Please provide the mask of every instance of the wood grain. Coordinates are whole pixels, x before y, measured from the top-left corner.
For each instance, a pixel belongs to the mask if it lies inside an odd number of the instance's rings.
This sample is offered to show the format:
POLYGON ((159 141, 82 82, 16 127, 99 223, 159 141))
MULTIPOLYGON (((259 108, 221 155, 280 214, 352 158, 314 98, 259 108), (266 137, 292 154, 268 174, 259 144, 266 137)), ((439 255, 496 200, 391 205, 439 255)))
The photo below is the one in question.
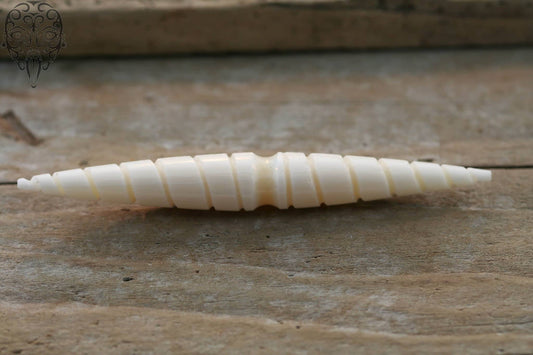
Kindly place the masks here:
MULTIPOLYGON (((165 0, 118 0, 112 1, 58 0, 54 2, 63 17, 67 46, 61 53, 65 56, 139 55, 190 53, 211 53, 334 50, 383 48, 516 45, 527 45, 533 43, 533 9, 531 0, 508 0, 504 1, 484 0, 380 0, 347 1, 339 0, 290 0, 276 1, 254 0, 226 0, 220 1, 198 0, 181 1, 165 0)), ((2 28, 5 15, 18 1, 0 3, 0 28, 2 28)), ((1 51, 2 56, 7 56, 7 51, 1 51)))
POLYGON ((28 129, 12 111, 8 111, 0 115, 0 132, 10 138, 16 141, 22 141, 27 144, 35 146, 39 144, 40 140, 34 136, 32 132, 28 129))
POLYGON ((19 177, 75 167, 165 156, 244 151, 269 154, 282 150, 384 156, 406 159, 423 159, 462 165, 533 165, 532 150, 533 123, 531 119, 533 50, 428 51, 364 54, 299 55, 208 58, 61 61, 43 74, 38 90, 29 89, 26 76, 11 63, 0 63, 3 79, 0 83, 0 106, 3 111, 11 109, 36 136, 44 140, 38 148, 20 145, 4 137, 0 137, 0 180, 13 180, 19 177))
MULTIPOLYGON (((13 185, 0 187, 0 353, 51 353, 72 352, 103 353, 324 353, 529 353, 533 347, 533 248, 533 169, 494 169, 494 182, 476 187, 344 206, 282 211, 267 207, 248 213, 156 209, 78 201, 20 192, 13 185)), ((426 51, 355 54, 252 56, 118 60, 76 60, 60 62, 45 73, 38 89, 30 89, 23 74, 9 63, 0 63, 0 109, 12 109, 31 131, 45 141, 37 147, 0 135, 0 182, 71 167, 163 156, 209 152, 293 150, 375 155, 472 165, 531 166, 533 124, 530 114, 533 50, 504 50, 426 51)))

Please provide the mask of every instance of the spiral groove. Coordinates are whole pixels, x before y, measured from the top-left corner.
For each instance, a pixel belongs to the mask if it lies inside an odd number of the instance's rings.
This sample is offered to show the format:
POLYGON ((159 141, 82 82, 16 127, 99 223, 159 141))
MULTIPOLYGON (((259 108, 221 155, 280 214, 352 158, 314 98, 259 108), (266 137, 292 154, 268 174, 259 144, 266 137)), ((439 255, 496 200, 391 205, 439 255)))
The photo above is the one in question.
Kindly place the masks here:
POLYGON ((216 154, 162 158, 154 162, 145 160, 90 167, 34 176, 30 181, 19 181, 19 188, 89 200, 99 200, 123 203, 136 203, 147 206, 166 207, 176 206, 184 209, 252 210, 262 205, 272 205, 283 209, 292 206, 300 208, 351 203, 361 199, 367 201, 457 187, 472 186, 476 181, 490 181, 490 171, 416 161, 411 163, 404 160, 365 157, 348 155, 343 157, 335 154, 309 154, 288 152, 276 154, 270 157, 261 157, 252 153, 216 154))

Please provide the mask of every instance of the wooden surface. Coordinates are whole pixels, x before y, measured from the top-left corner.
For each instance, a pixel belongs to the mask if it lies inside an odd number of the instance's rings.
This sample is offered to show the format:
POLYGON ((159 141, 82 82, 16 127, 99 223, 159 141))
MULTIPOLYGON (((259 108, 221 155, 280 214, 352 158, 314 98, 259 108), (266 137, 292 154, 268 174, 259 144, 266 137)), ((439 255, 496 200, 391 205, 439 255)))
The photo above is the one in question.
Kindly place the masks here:
MULTIPOLYGON (((299 51, 338 49, 504 45, 524 45, 533 43, 533 1, 529 0, 355 0, 216 0, 115 0, 111 1, 91 0, 51 0, 62 14, 66 37, 67 47, 61 51, 63 56, 140 55, 192 53, 299 51)), ((20 0, 13 0, 0 3, 0 26, 3 30, 5 14, 20 0)), ((7 57, 7 51, 1 50, 0 54, 7 57)))
POLYGON ((494 182, 474 188, 344 206, 282 211, 267 207, 248 213, 152 209, 78 201, 21 192, 13 186, 0 186, 0 353, 165 353, 392 353, 524 354, 533 352, 533 138, 533 81, 533 49, 491 50, 385 52, 381 53, 116 60, 75 60, 58 62, 43 74, 38 89, 30 89, 25 76, 11 63, 0 63, 0 113, 13 109, 14 116, 0 125, 0 182, 67 168, 173 155, 244 151, 268 154, 279 150, 371 155, 479 166, 495 166, 494 182), (35 146, 16 135, 22 124, 41 141, 35 146))

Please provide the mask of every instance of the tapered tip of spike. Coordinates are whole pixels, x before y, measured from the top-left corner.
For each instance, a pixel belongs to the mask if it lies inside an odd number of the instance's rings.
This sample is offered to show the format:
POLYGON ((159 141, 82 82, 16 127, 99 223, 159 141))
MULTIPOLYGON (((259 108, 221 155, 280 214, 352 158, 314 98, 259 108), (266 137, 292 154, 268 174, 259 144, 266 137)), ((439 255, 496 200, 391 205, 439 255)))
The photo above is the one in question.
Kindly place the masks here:
POLYGON ((473 178, 474 177, 476 181, 481 182, 490 182, 492 179, 492 173, 490 170, 474 168, 467 168, 467 169, 473 178))
POLYGON ((33 182, 29 180, 22 178, 21 178, 17 180, 17 185, 18 189, 22 190, 31 191, 38 191, 39 189, 39 187, 33 182))

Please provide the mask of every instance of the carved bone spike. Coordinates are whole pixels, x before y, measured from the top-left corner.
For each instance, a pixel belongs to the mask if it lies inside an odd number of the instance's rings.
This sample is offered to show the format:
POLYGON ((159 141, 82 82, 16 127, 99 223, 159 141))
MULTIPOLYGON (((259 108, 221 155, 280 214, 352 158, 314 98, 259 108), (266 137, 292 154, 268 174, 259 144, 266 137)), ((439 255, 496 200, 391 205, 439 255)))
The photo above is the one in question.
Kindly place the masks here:
POLYGON ((90 200, 100 200, 118 203, 136 203, 141 205, 159 207, 176 207, 187 209, 213 209, 226 211, 251 210, 263 205, 272 205, 282 209, 292 206, 300 208, 350 203, 361 199, 366 201, 459 187, 472 186, 475 182, 491 181, 491 172, 487 170, 422 162, 410 162, 396 159, 379 159, 349 155, 344 157, 333 154, 309 154, 288 152, 276 154, 270 157, 261 157, 252 153, 216 154, 162 158, 154 162, 146 160, 90 167, 34 176, 31 180, 18 179, 18 189, 90 200))

